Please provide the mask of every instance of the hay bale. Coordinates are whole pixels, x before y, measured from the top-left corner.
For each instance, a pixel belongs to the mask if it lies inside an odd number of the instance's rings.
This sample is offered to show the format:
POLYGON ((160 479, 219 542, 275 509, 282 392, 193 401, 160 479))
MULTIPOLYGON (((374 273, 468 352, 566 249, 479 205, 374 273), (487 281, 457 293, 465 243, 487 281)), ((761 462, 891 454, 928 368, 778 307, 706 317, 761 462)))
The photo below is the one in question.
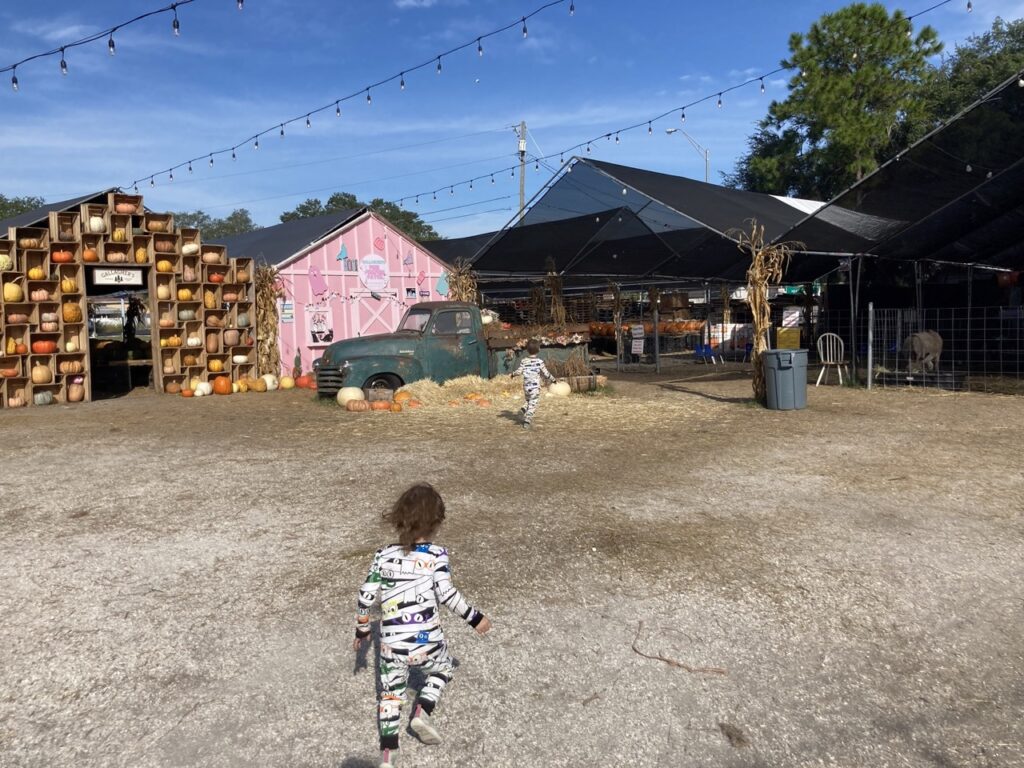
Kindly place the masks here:
POLYGON ((471 375, 450 380, 441 385, 427 379, 410 383, 402 387, 399 391, 406 391, 426 405, 443 405, 453 400, 461 400, 471 393, 477 393, 492 401, 522 399, 522 388, 521 381, 513 381, 506 376, 499 376, 493 379, 484 379, 478 376, 471 375))

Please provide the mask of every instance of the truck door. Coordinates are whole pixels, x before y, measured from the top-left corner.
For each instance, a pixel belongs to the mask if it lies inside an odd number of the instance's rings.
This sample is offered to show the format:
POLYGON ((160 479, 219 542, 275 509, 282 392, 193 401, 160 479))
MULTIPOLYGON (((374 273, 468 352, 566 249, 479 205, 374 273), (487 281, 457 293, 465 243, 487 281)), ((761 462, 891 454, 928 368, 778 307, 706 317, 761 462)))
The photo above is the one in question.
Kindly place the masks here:
POLYGON ((481 334, 475 324, 474 313, 467 309, 450 309, 436 312, 423 338, 422 345, 423 355, 422 364, 429 377, 439 383, 450 379, 472 374, 484 375, 481 362, 486 356, 486 350, 481 349, 481 334))

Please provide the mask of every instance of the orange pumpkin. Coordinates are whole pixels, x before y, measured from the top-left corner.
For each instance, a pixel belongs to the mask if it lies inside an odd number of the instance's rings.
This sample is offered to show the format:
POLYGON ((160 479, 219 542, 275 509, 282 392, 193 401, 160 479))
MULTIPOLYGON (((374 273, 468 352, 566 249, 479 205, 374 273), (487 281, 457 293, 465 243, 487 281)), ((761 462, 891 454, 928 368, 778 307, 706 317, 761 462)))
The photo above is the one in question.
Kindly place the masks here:
POLYGON ((372 401, 370 404, 370 409, 374 411, 386 411, 390 409, 390 402, 383 400, 378 401, 372 401))
POLYGON ((180 393, 182 397, 189 398, 194 397, 194 390, 185 388, 187 389, 182 389, 180 393))
POLYGON ((474 392, 470 392, 464 396, 464 399, 470 401, 477 400, 481 399, 482 395, 474 392))
POLYGON ((83 261, 88 262, 99 262, 98 251, 93 247, 86 247, 83 252, 83 261))
POLYGON ((478 406, 484 407, 488 407, 492 404, 490 400, 483 398, 481 398, 476 401, 478 406))
POLYGON ((452 407, 457 407, 460 405, 460 401, 456 400, 452 400, 448 402, 448 405, 452 407))
POLYGON ((397 402, 392 402, 390 405, 390 413, 400 413, 403 409, 401 404, 397 402))
POLYGON ((403 403, 407 402, 412 399, 412 395, 407 391, 398 391, 394 396, 393 400, 397 403, 403 403))
POLYGON ((228 395, 232 394, 232 386, 230 378, 226 376, 221 376, 214 379, 213 384, 213 393, 220 395, 228 395))
POLYGON ((371 406, 366 400, 349 400, 346 404, 346 410, 350 412, 362 412, 369 411, 371 406))
POLYGON ((169 394, 179 394, 181 391, 181 386, 179 382, 175 381, 170 381, 165 384, 165 392, 169 394))
POLYGON ((62 304, 62 315, 64 323, 78 323, 83 320, 83 316, 81 308, 78 304, 69 302, 62 304))
POLYGON ((208 279, 210 283, 219 284, 224 282, 224 275, 221 273, 211 273, 208 279))
POLYGON ((419 400, 411 399, 405 403, 405 408, 418 408, 422 406, 422 404, 419 400))
POLYGON ((24 355, 28 354, 28 347, 23 343, 17 343, 15 346, 15 355, 24 355))
POLYGON ((32 354, 53 354, 57 352, 58 346, 56 341, 48 340, 38 340, 32 342, 31 347, 32 354))
POLYGON ((295 386, 298 388, 308 388, 310 383, 312 379, 309 374, 303 374, 295 379, 295 386))
POLYGON ((68 263, 73 261, 73 255, 71 251, 61 249, 53 251, 51 255, 51 261, 55 263, 68 263))

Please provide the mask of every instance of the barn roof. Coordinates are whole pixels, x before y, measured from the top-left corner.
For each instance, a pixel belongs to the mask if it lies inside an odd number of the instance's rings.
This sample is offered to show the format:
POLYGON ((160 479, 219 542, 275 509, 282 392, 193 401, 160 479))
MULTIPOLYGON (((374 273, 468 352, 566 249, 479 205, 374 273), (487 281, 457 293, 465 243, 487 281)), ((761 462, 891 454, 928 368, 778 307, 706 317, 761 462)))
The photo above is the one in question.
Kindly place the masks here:
POLYGON ((106 202, 108 194, 115 189, 108 189, 82 196, 44 205, 40 207, 0 221, 0 236, 6 236, 9 227, 30 227, 44 224, 48 224, 49 213, 56 211, 60 212, 75 208, 85 203, 93 203, 106 202))
POLYGON ((367 207, 357 207, 314 217, 299 219, 237 235, 219 238, 210 241, 226 246, 229 257, 249 257, 259 264, 277 265, 344 226, 367 211, 367 207))

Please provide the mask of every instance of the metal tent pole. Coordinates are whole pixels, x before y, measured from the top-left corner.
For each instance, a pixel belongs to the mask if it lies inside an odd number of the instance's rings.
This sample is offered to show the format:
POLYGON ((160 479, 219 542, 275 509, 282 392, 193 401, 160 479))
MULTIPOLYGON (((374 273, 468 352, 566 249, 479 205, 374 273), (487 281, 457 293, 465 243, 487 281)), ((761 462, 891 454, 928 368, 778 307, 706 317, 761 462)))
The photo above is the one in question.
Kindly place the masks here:
POLYGON ((868 309, 867 347, 867 389, 872 390, 873 372, 873 348, 874 326, 874 311, 873 302, 868 302, 868 309))

